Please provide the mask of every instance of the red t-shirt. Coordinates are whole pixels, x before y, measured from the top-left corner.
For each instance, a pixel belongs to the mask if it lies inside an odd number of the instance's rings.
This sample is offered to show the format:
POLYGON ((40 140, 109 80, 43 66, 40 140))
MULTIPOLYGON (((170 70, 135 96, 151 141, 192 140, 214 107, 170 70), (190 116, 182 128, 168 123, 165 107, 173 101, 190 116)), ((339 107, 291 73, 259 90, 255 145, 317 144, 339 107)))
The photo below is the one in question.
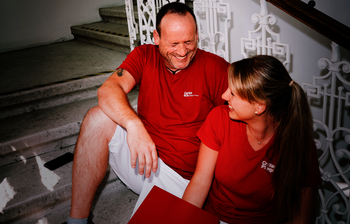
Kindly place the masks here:
POLYGON ((157 46, 153 45, 141 45, 133 50, 119 68, 125 69, 134 77, 136 84, 140 84, 139 88, 138 107, 138 114, 156 145, 159 156, 164 162, 182 176, 187 179, 191 178, 195 169, 200 142, 196 134, 211 109, 225 102, 220 96, 228 88, 227 73, 228 63, 223 58, 205 51, 198 49, 196 55, 187 68, 173 75, 167 69, 164 63, 164 59, 161 55, 157 46))
MULTIPOLYGON (((231 120, 229 116, 229 110, 228 106, 219 106, 211 111, 203 125, 198 132, 198 136, 203 143, 210 148, 219 152, 216 165, 214 181, 206 204, 204 209, 220 218, 220 220, 230 223, 274 223, 275 218, 272 200, 272 194, 273 188, 271 180, 275 164, 270 163, 266 156, 266 152, 273 142, 274 136, 260 151, 254 151, 248 141, 245 123, 231 120)), ((311 163, 311 170, 305 186, 315 186, 321 183, 315 147, 311 163)))

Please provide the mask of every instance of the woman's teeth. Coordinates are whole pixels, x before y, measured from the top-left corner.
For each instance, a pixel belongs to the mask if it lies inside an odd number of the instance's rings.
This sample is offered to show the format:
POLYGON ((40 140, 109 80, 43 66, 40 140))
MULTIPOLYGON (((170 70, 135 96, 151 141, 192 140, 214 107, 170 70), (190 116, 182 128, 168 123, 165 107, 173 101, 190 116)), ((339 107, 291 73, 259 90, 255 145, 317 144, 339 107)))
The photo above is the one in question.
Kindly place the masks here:
POLYGON ((233 109, 232 106, 229 105, 229 108, 232 109, 233 109))

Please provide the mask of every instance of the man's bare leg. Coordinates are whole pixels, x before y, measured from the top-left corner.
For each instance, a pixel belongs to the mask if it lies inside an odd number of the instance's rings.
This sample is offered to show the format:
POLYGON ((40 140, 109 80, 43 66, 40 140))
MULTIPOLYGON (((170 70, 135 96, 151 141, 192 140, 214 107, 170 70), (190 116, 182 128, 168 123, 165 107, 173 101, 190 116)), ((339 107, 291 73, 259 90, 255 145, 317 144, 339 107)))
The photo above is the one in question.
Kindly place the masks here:
POLYGON ((78 219, 86 218, 89 216, 93 200, 97 189, 105 176, 108 165, 109 152, 108 145, 109 142, 113 136, 116 129, 117 124, 104 114, 98 106, 88 111, 83 121, 74 154, 72 184, 72 196, 70 217, 78 219))

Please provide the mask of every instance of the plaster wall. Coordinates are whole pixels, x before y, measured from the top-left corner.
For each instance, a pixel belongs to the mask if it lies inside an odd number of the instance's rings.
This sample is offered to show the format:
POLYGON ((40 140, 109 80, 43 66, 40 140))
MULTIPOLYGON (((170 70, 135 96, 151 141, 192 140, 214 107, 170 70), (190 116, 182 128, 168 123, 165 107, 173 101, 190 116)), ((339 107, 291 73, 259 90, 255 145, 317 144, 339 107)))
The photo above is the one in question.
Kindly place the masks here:
POLYGON ((33 0, 29 1, 21 0, 0 0, 0 52, 15 50, 36 46, 73 39, 70 29, 71 26, 100 21, 101 19, 98 12, 99 8, 111 6, 116 6, 124 4, 124 0, 77 0, 73 1, 67 0, 33 0))
MULTIPOLYGON (((282 11, 271 4, 267 2, 268 13, 274 15, 277 19, 276 25, 272 26, 273 31, 279 33, 281 38, 281 42, 290 44, 291 50, 291 63, 289 69, 292 78, 300 84, 303 82, 312 83, 312 76, 319 76, 323 71, 318 67, 317 63, 320 58, 330 58, 332 49, 330 40, 282 11)), ((236 0, 224 1, 229 2, 232 15, 231 28, 229 35, 230 55, 230 62, 242 59, 243 57, 240 52, 241 40, 242 37, 248 37, 248 32, 256 29, 258 24, 254 24, 250 19, 254 13, 260 13, 260 0, 247 0, 249 1, 236 0)), ((347 9, 350 9, 350 1, 346 0, 328 1, 330 0, 316 0, 316 8, 346 25, 350 28, 350 17, 347 9)), ((340 52, 343 60, 350 61, 350 51, 341 48, 340 52)), ((320 119, 321 112, 320 108, 312 107, 314 118, 320 119)), ((309 1, 303 0, 307 3, 309 1)))

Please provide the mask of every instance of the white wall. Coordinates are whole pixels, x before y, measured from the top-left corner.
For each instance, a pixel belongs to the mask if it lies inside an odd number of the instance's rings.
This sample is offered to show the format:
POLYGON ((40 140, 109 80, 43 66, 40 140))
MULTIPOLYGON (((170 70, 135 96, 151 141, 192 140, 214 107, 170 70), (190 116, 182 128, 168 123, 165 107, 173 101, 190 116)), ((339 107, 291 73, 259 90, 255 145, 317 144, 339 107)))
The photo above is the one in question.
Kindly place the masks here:
POLYGON ((0 52, 2 52, 19 49, 46 44, 73 39, 70 29, 71 26, 100 21, 101 19, 98 13, 98 9, 103 7, 120 5, 124 4, 124 0, 39 0, 0 0, 0 52))
MULTIPOLYGON (((290 44, 291 50, 291 59, 290 74, 294 80, 300 84, 303 82, 312 83, 313 76, 318 76, 325 73, 317 65, 319 58, 330 58, 332 49, 330 40, 269 3, 267 3, 268 12, 277 18, 277 22, 274 26, 274 32, 280 33, 281 42, 290 44)), ((230 62, 242 59, 243 57, 240 52, 241 40, 242 37, 248 37, 248 31, 254 31, 258 26, 251 21, 251 16, 255 13, 260 13, 260 0, 224 0, 224 2, 231 3, 232 21, 229 39, 230 39, 230 62)), ((335 1, 325 0, 316 0, 316 8, 347 26, 350 27, 350 13, 349 15, 350 4, 350 0, 339 0, 335 1)), ((311 109, 315 119, 322 120, 322 108, 311 105, 311 109)), ((350 61, 350 51, 341 48, 341 52, 342 60, 350 61)), ((345 124, 350 122, 350 116, 346 115, 345 124)), ((348 114, 349 108, 344 108, 344 114, 348 114)), ((349 81, 349 74, 346 79, 349 81)), ((309 0, 303 0, 305 3, 309 0)))

